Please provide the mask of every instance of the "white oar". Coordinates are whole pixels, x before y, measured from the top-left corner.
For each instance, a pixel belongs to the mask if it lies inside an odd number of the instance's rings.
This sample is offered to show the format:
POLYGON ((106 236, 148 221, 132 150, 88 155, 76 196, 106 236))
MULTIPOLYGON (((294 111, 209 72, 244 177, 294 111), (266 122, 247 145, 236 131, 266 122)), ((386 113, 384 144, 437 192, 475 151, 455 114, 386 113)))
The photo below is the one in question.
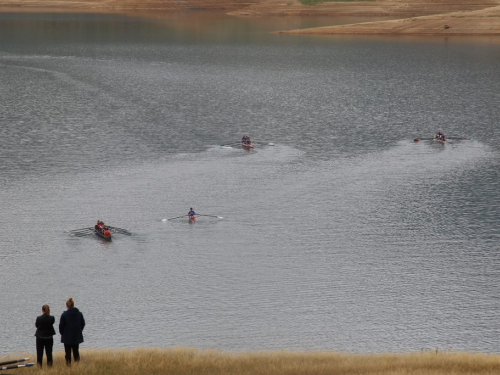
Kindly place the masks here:
POLYGON ((188 216, 189 215, 183 215, 181 216, 175 217, 167 219, 164 218, 164 219, 161 220, 164 221, 176 219, 188 216))
POLYGON ((14 365, 8 366, 4 366, 0 367, 0 370, 4 370, 13 369, 21 368, 34 366, 34 363, 26 363, 28 364, 14 365))
POLYGON ((223 148, 233 148, 233 146, 239 145, 242 143, 238 142, 237 143, 233 143, 228 145, 219 145, 223 148))
POLYGON ((1 362, 0 364, 1 366, 8 365, 16 363, 23 362, 27 361, 29 358, 22 358, 20 359, 12 360, 4 362, 1 362))
POLYGON ((262 139, 253 139, 252 142, 252 144, 266 145, 269 146, 275 146, 275 143, 261 140, 262 139))
POLYGON ((224 219, 222 218, 224 217, 213 215, 197 214, 196 215, 200 216, 215 217, 213 218, 224 219))

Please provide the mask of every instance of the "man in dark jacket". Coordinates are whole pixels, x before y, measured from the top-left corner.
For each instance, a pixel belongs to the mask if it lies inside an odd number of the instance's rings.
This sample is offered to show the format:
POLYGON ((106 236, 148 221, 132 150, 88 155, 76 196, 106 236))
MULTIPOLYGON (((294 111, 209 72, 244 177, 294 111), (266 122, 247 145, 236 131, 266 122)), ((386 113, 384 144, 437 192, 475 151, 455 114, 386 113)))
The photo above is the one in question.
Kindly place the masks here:
POLYGON ((59 332, 61 335, 61 341, 64 345, 65 349, 65 355, 66 363, 69 367, 71 364, 71 353, 72 351, 75 362, 80 361, 79 348, 79 344, 83 342, 83 330, 85 326, 85 321, 82 313, 78 309, 74 307, 74 300, 70 297, 66 303, 67 309, 61 316, 59 326, 59 332))

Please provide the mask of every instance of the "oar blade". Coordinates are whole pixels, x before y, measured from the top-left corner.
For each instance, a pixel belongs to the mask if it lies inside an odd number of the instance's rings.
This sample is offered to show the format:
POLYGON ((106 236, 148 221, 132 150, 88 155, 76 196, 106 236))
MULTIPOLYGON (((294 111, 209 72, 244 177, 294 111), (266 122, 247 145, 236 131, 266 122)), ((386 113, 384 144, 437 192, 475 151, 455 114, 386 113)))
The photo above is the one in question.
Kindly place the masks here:
POLYGON ((16 363, 23 362, 27 361, 29 358, 23 358, 19 359, 13 360, 2 362, 0 362, 0 366, 8 365, 16 363))
POLYGON ((416 142, 429 140, 433 140, 435 138, 416 138, 412 141, 416 142))
POLYGON ((34 363, 26 363, 28 364, 14 365, 8 366, 4 366, 0 367, 0 371, 3 370, 15 369, 19 368, 30 367, 34 365, 34 363))

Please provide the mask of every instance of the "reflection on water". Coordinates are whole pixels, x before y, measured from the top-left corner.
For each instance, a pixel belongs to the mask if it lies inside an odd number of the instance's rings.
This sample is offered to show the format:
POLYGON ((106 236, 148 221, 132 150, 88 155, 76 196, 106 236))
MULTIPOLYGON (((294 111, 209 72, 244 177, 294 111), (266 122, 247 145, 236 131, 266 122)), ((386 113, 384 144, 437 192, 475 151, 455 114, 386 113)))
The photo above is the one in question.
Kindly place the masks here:
POLYGON ((179 346, 232 350, 286 349, 366 352, 415 351, 424 348, 498 352, 500 255, 498 243, 500 211, 499 167, 500 77, 498 45, 459 40, 368 38, 315 38, 268 34, 272 30, 332 23, 327 19, 239 19, 217 15, 173 15, 151 19, 133 15, 0 15, 0 202, 2 209, 0 243, 1 304, 8 321, 0 331, 0 354, 33 351, 33 322, 41 305, 48 302, 56 318, 62 313, 66 299, 71 295, 88 320, 84 347, 179 346), (70 237, 68 230, 92 226, 97 219, 133 232, 133 236, 116 235, 110 243, 95 237, 70 237), (223 220, 200 216, 196 223, 160 220, 185 214, 190 207, 201 213, 224 216, 223 220), (437 144, 427 140, 415 144, 412 139, 432 137, 436 131, 473 140, 437 144), (255 141, 255 151, 219 147, 237 142, 246 133, 255 141))
POLYGON ((274 39, 284 40, 288 38, 271 35, 272 31, 288 29, 318 27, 330 25, 371 21, 389 19, 385 17, 367 17, 363 18, 347 17, 264 17, 238 18, 227 16, 218 12, 163 13, 159 12, 135 12, 121 15, 103 14, 83 14, 79 15, 67 14, 0 14, 0 34, 7 39, 14 37, 19 41, 33 41, 33 38, 38 38, 46 43, 55 42, 81 41, 86 43, 125 42, 145 42, 149 43, 174 42, 185 43, 201 42, 224 43, 258 43, 274 39))

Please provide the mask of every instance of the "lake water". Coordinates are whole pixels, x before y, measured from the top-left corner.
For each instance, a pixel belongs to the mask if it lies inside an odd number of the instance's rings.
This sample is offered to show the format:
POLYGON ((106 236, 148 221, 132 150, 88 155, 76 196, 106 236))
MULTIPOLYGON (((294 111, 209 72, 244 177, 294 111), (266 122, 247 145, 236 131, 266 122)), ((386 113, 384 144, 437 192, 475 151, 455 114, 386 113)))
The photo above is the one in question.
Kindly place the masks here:
POLYGON ((235 18, 202 14, 150 18, 60 14, 0 14, 0 283, 0 355, 35 351, 34 322, 45 302, 50 305, 57 322, 70 295, 87 320, 82 348, 113 348, 186 346, 234 351, 261 350, 319 350, 357 352, 409 352, 430 349, 500 353, 500 43, 494 38, 433 38, 307 37, 269 34, 274 30, 325 25, 346 20, 281 18, 235 18), (72 237, 67 231, 94 225, 97 219, 135 233, 132 237, 116 234, 110 243, 94 236, 72 237), (251 136, 257 148, 251 151, 220 146, 237 142, 244 133, 251 136), (224 219, 202 216, 191 226, 186 219, 161 220, 186 214, 191 206, 201 214, 220 216, 224 219), (413 138, 431 138, 437 131, 469 140, 451 140, 447 145, 413 138))

